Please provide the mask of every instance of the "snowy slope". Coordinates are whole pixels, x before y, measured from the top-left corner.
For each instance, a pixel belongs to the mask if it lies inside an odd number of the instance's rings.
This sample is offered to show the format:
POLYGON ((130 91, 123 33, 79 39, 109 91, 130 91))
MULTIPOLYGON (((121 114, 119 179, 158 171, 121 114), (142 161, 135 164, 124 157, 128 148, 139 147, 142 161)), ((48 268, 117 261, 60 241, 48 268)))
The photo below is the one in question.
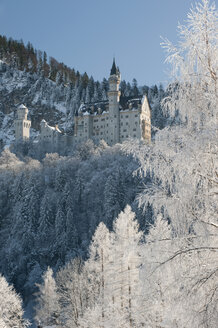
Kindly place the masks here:
POLYGON ((29 116, 32 121, 32 128, 31 130, 32 136, 35 136, 39 130, 39 125, 42 118, 44 118, 51 124, 59 124, 60 128, 66 122, 66 113, 69 112, 69 105, 66 100, 68 89, 69 88, 62 85, 57 86, 56 83, 37 74, 33 74, 18 70, 10 67, 0 60, 0 147, 5 144, 9 145, 14 139, 14 132, 13 121, 16 116, 16 112, 17 106, 23 103, 29 108, 29 116))

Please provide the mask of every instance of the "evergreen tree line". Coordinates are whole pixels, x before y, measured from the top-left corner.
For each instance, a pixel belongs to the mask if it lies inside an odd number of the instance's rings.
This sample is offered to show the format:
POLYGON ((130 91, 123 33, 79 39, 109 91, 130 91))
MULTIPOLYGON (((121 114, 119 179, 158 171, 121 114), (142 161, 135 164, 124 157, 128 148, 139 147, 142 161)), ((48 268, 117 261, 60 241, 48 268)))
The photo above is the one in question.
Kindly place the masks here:
MULTIPOLYGON (((135 199, 139 186, 139 179, 133 176, 133 172, 137 167, 137 163, 129 156, 124 155, 121 151, 119 146, 109 147, 102 143, 98 147, 89 141, 78 149, 72 156, 62 157, 56 154, 49 154, 40 162, 26 157, 25 162, 21 161, 8 150, 3 151, 0 160, 0 204, 1 208, 0 219, 0 271, 15 287, 26 298, 31 296, 35 290, 35 283, 40 281, 41 274, 49 265, 55 270, 76 256, 86 257, 88 245, 99 222, 104 222, 110 230, 114 220, 127 203, 131 204, 136 207, 135 199)), ((140 223, 145 231, 148 224, 138 209, 138 214, 141 219, 140 223)), ((149 217, 152 218, 152 213, 149 208, 149 217)))
POLYGON ((89 78, 86 73, 82 74, 75 70, 68 67, 63 63, 58 62, 55 58, 51 57, 48 58, 47 53, 40 50, 34 49, 33 45, 29 41, 26 46, 22 40, 19 41, 0 35, 0 59, 4 61, 13 67, 22 70, 33 73, 37 73, 42 75, 54 81, 58 80, 64 83, 64 84, 71 83, 75 85, 77 80, 81 79, 86 88, 89 78))
POLYGON ((195 257, 199 246, 199 240, 194 240, 190 245, 190 238, 180 238, 176 236, 171 225, 159 214, 154 225, 151 225, 148 234, 144 235, 140 229, 134 213, 128 204, 124 211, 120 213, 114 222, 112 232, 101 222, 97 228, 90 244, 88 260, 84 261, 80 258, 76 258, 58 271, 54 278, 52 269, 48 268, 43 275, 43 282, 38 285, 39 289, 36 300, 35 313, 36 323, 43 326, 91 328, 154 327, 190 327, 194 328, 205 327, 216 327, 216 299, 212 297, 216 291, 216 278, 207 276, 210 282, 202 285, 201 274, 205 274, 202 265, 207 261, 208 270, 214 268, 213 260, 215 256, 208 250, 204 255, 195 257), (200 293, 201 299, 197 299, 200 293), (191 252, 194 248, 195 252, 191 252))
MULTIPOLYGON (((34 49, 33 45, 29 42, 25 45, 22 40, 19 41, 0 35, 0 59, 7 63, 11 67, 25 72, 36 73, 41 76, 49 79, 55 82, 59 86, 68 87, 65 92, 66 96, 66 102, 69 103, 69 100, 73 98, 71 104, 71 108, 74 107, 78 108, 81 103, 87 103, 107 100, 108 85, 108 81, 105 77, 102 82, 94 81, 93 76, 89 77, 86 72, 82 74, 68 67, 63 63, 58 62, 55 58, 51 57, 49 59, 45 51, 34 49), (73 96, 71 94, 73 90, 73 96)), ((153 99, 162 97, 164 92, 163 88, 160 84, 159 88, 155 85, 151 87, 145 86, 139 87, 136 79, 134 78, 131 84, 125 80, 121 81, 120 87, 121 95, 127 97, 137 97, 146 94, 151 102, 153 99)))

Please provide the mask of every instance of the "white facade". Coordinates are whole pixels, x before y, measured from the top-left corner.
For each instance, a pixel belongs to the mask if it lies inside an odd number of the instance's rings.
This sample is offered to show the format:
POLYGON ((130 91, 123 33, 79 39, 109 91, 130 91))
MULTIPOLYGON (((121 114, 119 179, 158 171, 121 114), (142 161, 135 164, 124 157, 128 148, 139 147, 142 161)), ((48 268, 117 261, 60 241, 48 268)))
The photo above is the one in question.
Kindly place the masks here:
POLYGON ((81 106, 74 120, 75 124, 74 129, 74 143, 78 144, 90 138, 94 138, 96 140, 105 140, 110 145, 125 141, 128 137, 142 139, 150 142, 151 138, 151 116, 150 107, 146 96, 136 99, 133 98, 128 100, 126 106, 121 107, 119 86, 120 82, 120 73, 114 62, 111 70, 111 74, 109 78, 109 87, 108 98, 109 102, 106 106, 106 110, 101 110, 100 108, 94 111, 94 106, 88 106, 85 104, 81 106))
POLYGON ((16 140, 25 140, 29 139, 30 133, 31 121, 27 119, 28 112, 28 108, 22 104, 22 105, 19 106, 17 110, 17 117, 14 122, 15 132, 15 136, 16 140))
MULTIPOLYGON (((82 104, 78 110, 74 118, 74 136, 68 136, 63 134, 58 128, 58 126, 54 127, 51 126, 43 119, 40 124, 41 130, 39 137, 40 141, 54 150, 61 149, 75 145, 90 139, 97 141, 105 140, 109 146, 117 143, 121 143, 128 138, 132 138, 143 139, 150 143, 151 137, 151 112, 147 97, 145 96, 137 98, 129 97, 121 97, 119 89, 120 80, 120 74, 119 70, 116 66, 114 60, 109 79, 109 83, 108 100, 97 104, 82 104)), ((23 104, 18 109, 18 117, 15 121, 15 133, 16 139, 23 138, 29 138, 29 131, 31 123, 27 118, 28 110, 23 104)))

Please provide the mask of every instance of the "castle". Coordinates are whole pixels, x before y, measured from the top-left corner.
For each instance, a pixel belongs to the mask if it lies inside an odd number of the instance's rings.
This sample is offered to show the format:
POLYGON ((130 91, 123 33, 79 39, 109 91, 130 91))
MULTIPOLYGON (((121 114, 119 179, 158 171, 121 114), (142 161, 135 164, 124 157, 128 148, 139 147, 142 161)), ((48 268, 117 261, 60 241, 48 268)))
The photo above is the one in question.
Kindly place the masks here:
MULTIPOLYGON (((64 134, 59 130, 58 126, 54 127, 49 126, 45 120, 42 120, 40 125, 41 129, 39 140, 47 144, 51 144, 58 148, 59 147, 69 147, 73 145, 76 145, 89 139, 92 139, 96 141, 105 140, 108 145, 113 145, 117 143, 121 143, 129 137, 134 138, 142 139, 148 142, 151 140, 151 113, 149 104, 146 96, 134 98, 135 97, 122 97, 119 90, 119 86, 121 79, 119 68, 115 65, 115 60, 113 60, 113 64, 110 73, 109 82, 108 101, 104 101, 97 103, 81 104, 74 117, 74 136, 69 136, 64 134)), ((27 118, 28 109, 22 104, 18 109, 18 116, 15 122, 15 134, 16 140, 21 138, 25 139, 29 138, 29 131, 31 123, 27 118)))

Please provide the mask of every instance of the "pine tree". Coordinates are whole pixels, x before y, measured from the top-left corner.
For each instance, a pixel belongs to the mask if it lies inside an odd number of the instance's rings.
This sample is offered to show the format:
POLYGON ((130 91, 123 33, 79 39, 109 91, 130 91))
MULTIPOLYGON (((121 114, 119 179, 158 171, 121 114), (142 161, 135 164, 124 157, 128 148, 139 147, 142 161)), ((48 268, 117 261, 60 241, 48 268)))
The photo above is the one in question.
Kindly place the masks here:
POLYGON ((35 312, 36 312, 35 318, 36 322, 40 325, 47 326, 58 325, 59 311, 59 307, 57 291, 56 283, 54 278, 53 277, 53 273, 52 269, 48 267, 47 271, 43 274, 43 283, 38 285, 39 291, 37 295, 36 302, 35 312))
POLYGON ((142 261, 140 254, 140 244, 142 237, 142 233, 139 229, 138 223, 135 219, 135 213, 132 212, 131 208, 128 204, 122 213, 120 213, 113 226, 114 234, 113 257, 113 277, 116 277, 113 283, 112 292, 117 318, 118 320, 119 312, 126 322, 126 327, 135 327, 140 321, 140 311, 142 311, 140 294, 141 295, 139 276, 139 272, 142 261))
POLYGON ((16 328, 14 327, 21 328, 28 327, 29 325, 28 321, 23 319, 23 315, 24 313, 22 307, 22 302, 20 296, 16 294, 16 293, 13 287, 9 285, 4 277, 0 275, 0 327, 3 328, 16 328))

